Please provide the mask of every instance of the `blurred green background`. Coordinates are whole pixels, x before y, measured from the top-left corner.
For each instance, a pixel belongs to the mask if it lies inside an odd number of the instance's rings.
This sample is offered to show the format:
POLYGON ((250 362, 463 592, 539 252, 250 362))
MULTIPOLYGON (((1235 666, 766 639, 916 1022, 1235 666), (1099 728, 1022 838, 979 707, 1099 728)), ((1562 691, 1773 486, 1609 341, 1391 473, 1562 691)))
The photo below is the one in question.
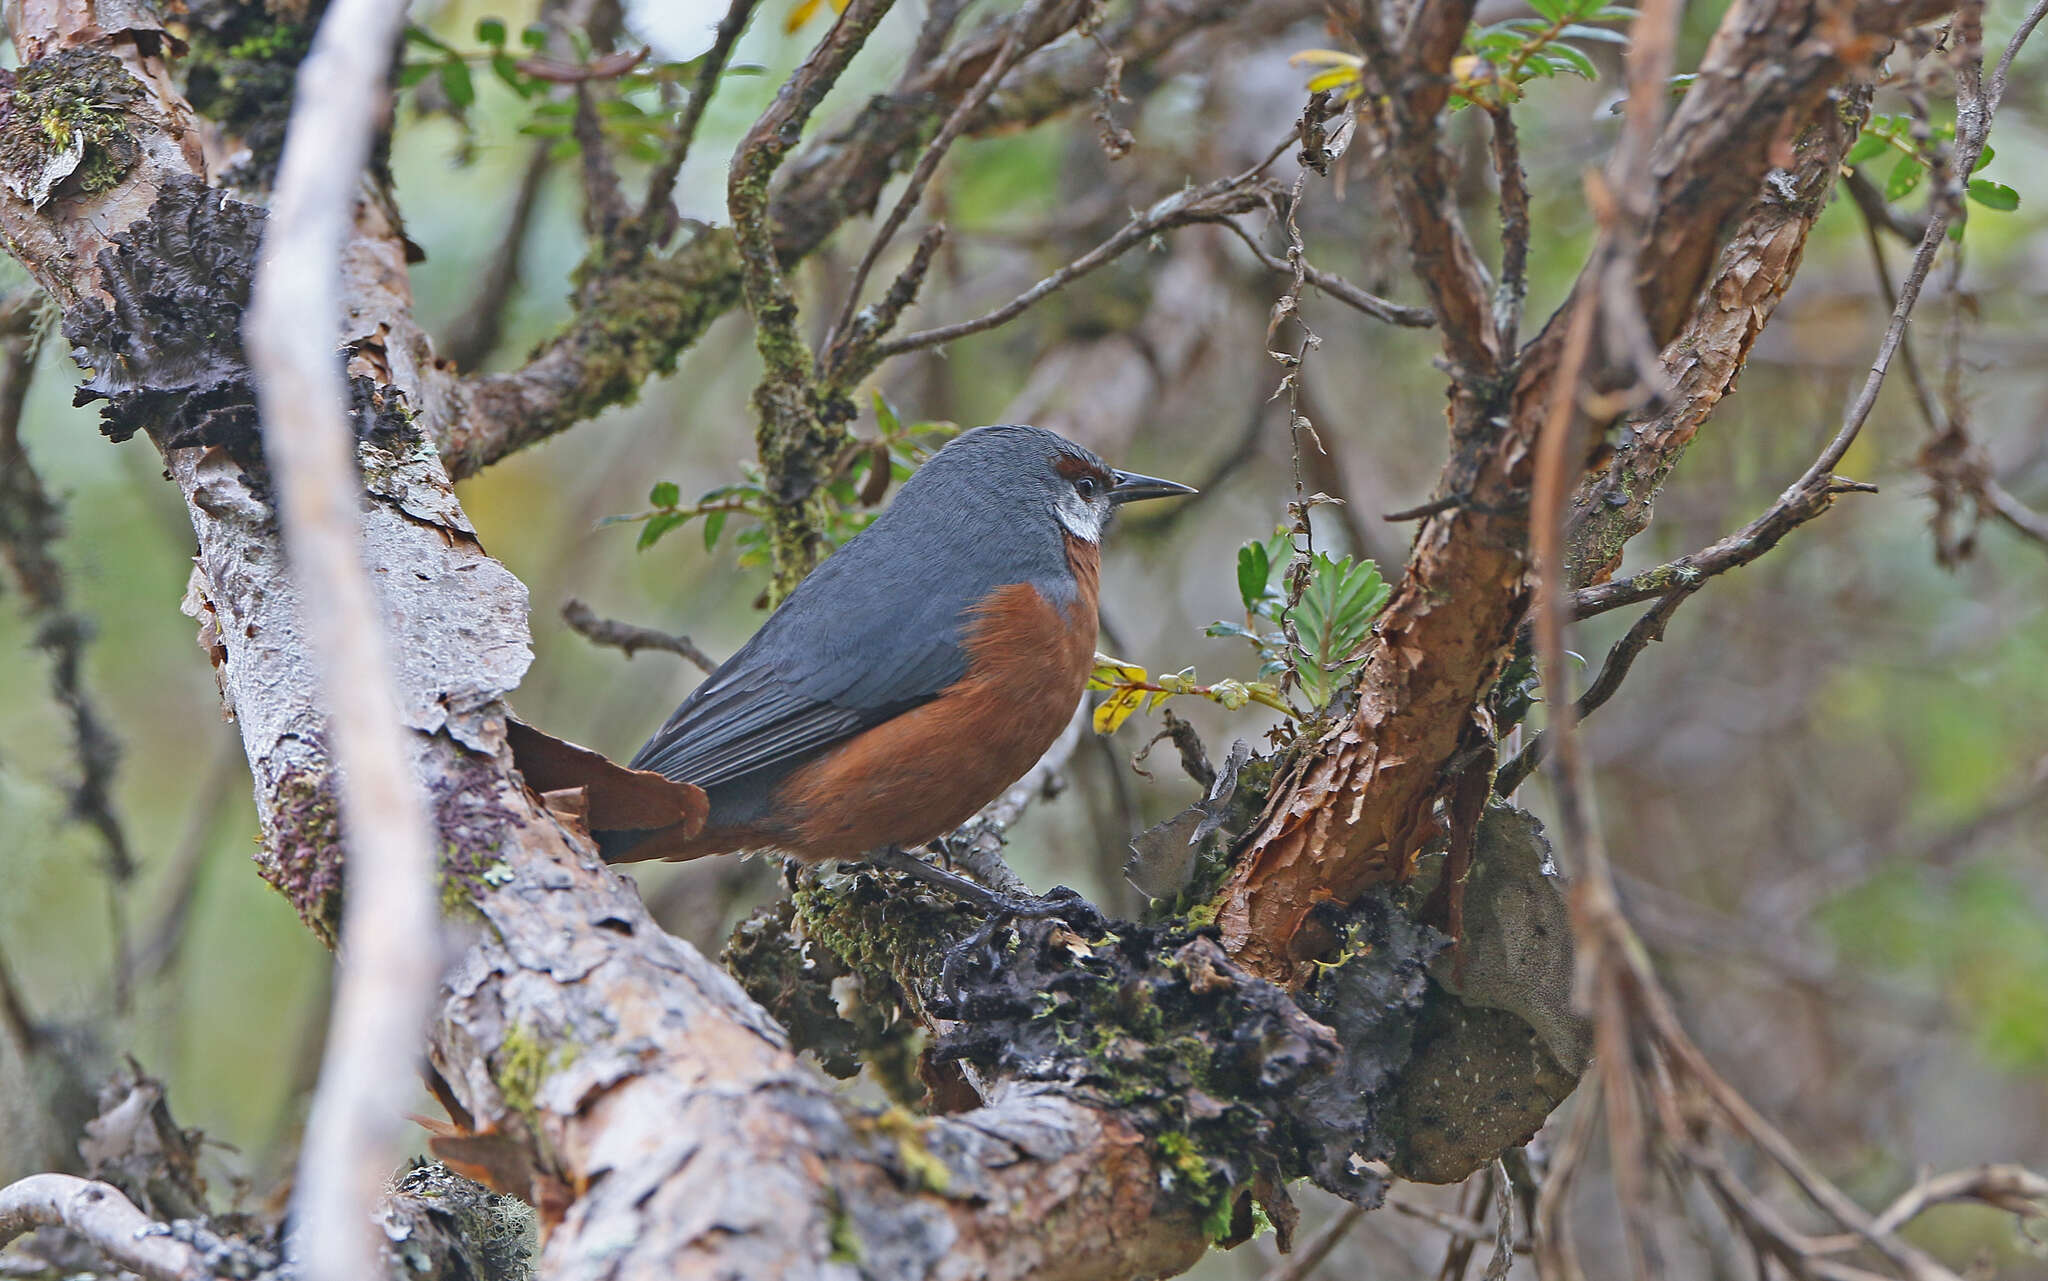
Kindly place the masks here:
MULTIPOLYGON (((1842 473, 1877 484, 1693 599, 1588 729, 1601 819, 1636 919, 1704 1048, 1749 1097, 1867 1202, 1898 1192, 1918 1169, 1996 1160, 2048 1163, 2048 615, 2048 549, 1989 521, 1960 565, 1938 566, 1917 455, 1928 431, 1896 375, 1842 473)), ((76 374, 60 342, 49 344, 25 419, 24 439, 69 524, 61 549, 76 606, 97 622, 89 686, 124 744, 117 797, 143 869, 123 898, 132 945, 179 918, 173 957, 114 1012, 108 896, 93 835, 65 818, 69 734, 15 601, 0 616, 0 947, 37 1017, 77 1026, 107 1057, 129 1051, 166 1080, 177 1115, 219 1141, 217 1174, 271 1188, 294 1139, 324 1010, 328 957, 254 872, 247 774, 180 602, 192 546, 182 509, 146 440, 110 446, 69 402, 76 374)), ((1243 646, 1201 634, 1210 620, 1237 616, 1234 549, 1283 518, 1293 463, 1265 327, 1283 281, 1216 228, 1180 230, 1066 290, 1004 329, 892 363, 876 382, 907 417, 957 422, 1032 421, 1070 433, 1127 467, 1202 483, 1243 443, 1248 458, 1183 513, 1132 521, 1112 541, 1104 577, 1105 648, 1157 670, 1251 677, 1243 646)), ((525 719, 615 755, 629 754, 698 676, 672 655, 595 649, 558 619, 571 595, 610 616, 684 633, 721 658, 755 628, 763 576, 686 530, 636 554, 633 526, 599 528, 603 516, 639 511, 656 480, 693 494, 734 479, 753 448, 749 395, 759 369, 747 320, 728 314, 638 401, 514 458, 461 488, 483 542, 532 588, 536 664, 515 702, 525 719)), ((1300 110, 1302 74, 1286 56, 1331 40, 1311 18, 1196 42, 1117 110, 1138 146, 1111 161, 1085 112, 1038 130, 961 144, 936 183, 951 235, 912 324, 961 320, 1005 300, 1166 192, 1240 169, 1286 134, 1300 110)), ((1735 394, 1702 433, 1628 557, 1635 569, 1709 543, 1765 508, 1832 434, 1886 319, 1858 209, 1838 195, 1735 394)), ((1963 411, 2006 488, 2048 508, 2048 332, 2036 319, 2048 281, 2048 84, 2038 52, 2015 71, 1989 172, 2022 194, 2016 213, 1972 212, 1960 282, 1938 268, 1911 332, 1937 384, 1954 331, 1963 411)), ((1304 311, 1324 343, 1307 361, 1305 405, 1330 453, 1307 458, 1309 486, 1348 499, 1318 512, 1318 539, 1398 568, 1411 530, 1380 515, 1425 500, 1446 451, 1433 337, 1383 326, 1311 294, 1304 311)), ((413 274, 421 318, 440 333, 467 307, 533 149, 522 100, 482 77, 467 136, 445 117, 403 111, 392 157, 409 232, 429 255, 413 274)), ((1128 763, 1159 723, 1143 714, 1072 758, 1066 792, 1014 830, 1010 859, 1036 887, 1064 881, 1126 910, 1122 841, 1193 796, 1163 747, 1138 775, 1128 763)), ((1538 82, 1518 114, 1534 198, 1531 332, 1568 287, 1591 238, 1579 175, 1604 159, 1615 132, 1616 61, 1600 47, 1601 82, 1538 82)), ((1316 264, 1407 302, 1418 302, 1373 165, 1358 154, 1339 183, 1310 181, 1301 223, 1316 264)), ((732 146, 827 20, 785 34, 786 5, 770 5, 739 49, 764 74, 728 76, 678 189, 685 215, 719 222, 732 146)), ((490 367, 510 367, 566 319, 566 280, 582 249, 575 165, 553 165, 524 244, 524 281, 490 367)), ((774 882, 759 861, 634 869, 665 921, 706 947, 774 882)), ((1440 1258, 1441 1235, 1390 1211, 1369 1217, 1327 1274, 1405 1275, 1440 1258)), ((1913 1231, 1946 1252, 1983 1250, 1996 1277, 2042 1275, 2004 1217, 1960 1208, 1928 1215, 1913 1231)), ((890 17, 820 116, 828 123, 892 80, 923 10, 908 2, 890 17)), ((723 5, 637 5, 628 30, 667 59, 694 56, 723 5)), ((859 220, 795 273, 813 337, 841 291, 870 224, 859 220)), ((1490 245, 1492 196, 1477 112, 1453 121, 1467 220, 1490 245)), ((478 17, 532 18, 503 4, 447 3, 426 19, 443 38, 468 48, 478 17)), ((1203 705, 1188 711, 1215 751, 1269 722, 1203 705)), ((1679 1239, 1673 1275, 1705 1275, 1728 1243, 1679 1239)), ((1258 1276, 1265 1242, 1205 1262, 1201 1276, 1258 1276)), ((1581 628, 1573 646, 1596 665, 1627 613, 1581 628)), ((1590 1194, 1581 1231, 1594 1264, 1616 1228, 1590 1194)), ((1695 59, 1721 6, 1694 5, 1680 62, 1695 59)), ((1986 27, 2001 42, 2020 6, 1999 2, 1986 27)), ((1519 799, 1543 813, 1539 781, 1519 799)))

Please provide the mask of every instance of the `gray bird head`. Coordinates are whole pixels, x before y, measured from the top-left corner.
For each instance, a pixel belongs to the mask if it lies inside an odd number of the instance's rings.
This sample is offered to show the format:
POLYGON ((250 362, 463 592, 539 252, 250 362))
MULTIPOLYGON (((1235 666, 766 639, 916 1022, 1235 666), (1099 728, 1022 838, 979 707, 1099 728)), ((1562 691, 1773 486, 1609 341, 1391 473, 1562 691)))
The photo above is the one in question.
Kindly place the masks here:
POLYGON ((947 444, 908 481, 896 505, 948 503, 1032 532, 1056 526, 1079 540, 1098 544, 1116 508, 1127 502, 1197 492, 1184 484, 1112 468, 1093 452, 1050 431, 1026 425, 1007 424, 974 428, 947 444))

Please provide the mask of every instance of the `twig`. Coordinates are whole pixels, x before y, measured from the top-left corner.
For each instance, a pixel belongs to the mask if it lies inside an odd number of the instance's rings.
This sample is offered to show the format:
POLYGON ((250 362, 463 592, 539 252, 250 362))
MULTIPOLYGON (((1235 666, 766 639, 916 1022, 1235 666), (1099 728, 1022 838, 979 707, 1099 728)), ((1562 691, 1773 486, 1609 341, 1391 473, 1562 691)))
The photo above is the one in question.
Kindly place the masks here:
POLYGON ((560 615, 570 628, 594 643, 619 648, 629 660, 638 650, 649 649, 677 654, 708 674, 716 669, 717 664, 688 637, 598 616, 586 603, 574 598, 564 601, 560 615))
POLYGON ((1516 349, 1527 290, 1527 258, 1531 227, 1528 188, 1519 156, 1519 140, 1510 109, 1503 103, 1486 109, 1490 124, 1490 150, 1499 185, 1498 201, 1502 243, 1500 277, 1493 296, 1493 316, 1505 351, 1516 349))
POLYGON ((542 140, 533 146, 516 189, 503 232, 489 259, 480 268, 481 282, 471 300, 438 346, 439 353, 460 369, 472 369, 482 364, 497 347, 502 337, 507 305, 520 283, 523 250, 540 192, 552 167, 552 140, 542 140))
MULTIPOLYGON (((1661 641, 1666 624, 1678 607, 1698 589, 1696 585, 1670 591, 1640 617, 1610 649, 1597 677, 1575 703, 1575 719, 1582 720, 1609 700, 1619 688, 1639 654, 1653 641, 1661 641)), ((1511 795, 1544 760, 1551 732, 1549 728, 1539 733, 1496 774, 1494 793, 1502 798, 1511 795)))
POLYGON ((0 553, 36 627, 35 645, 50 654, 51 695, 69 718, 77 776, 67 798, 69 816, 91 828, 100 839, 102 868, 106 877, 114 1008, 124 1014, 130 1007, 127 889, 136 871, 132 848, 114 802, 113 783, 121 748, 86 687, 84 658, 94 630, 91 621, 73 611, 55 545, 63 530, 59 505, 47 492, 19 436, 23 407, 42 343, 34 321, 34 298, 23 298, 9 308, 8 335, 0 340, 0 553))
POLYGON ((1997 480, 1987 477, 1980 484, 1979 493, 1991 511, 2015 531, 2032 540, 2048 546, 2048 517, 2026 505, 2009 492, 1997 480))
POLYGON ((597 112, 595 97, 588 83, 578 79, 574 85, 575 110, 572 127, 580 161, 585 202, 585 229, 599 244, 610 241, 626 216, 626 205, 617 169, 610 154, 597 112))
POLYGON ((880 362, 876 344, 892 330, 902 314, 914 301, 945 238, 946 224, 936 223, 927 229, 908 263, 882 299, 871 307, 862 309, 819 357, 820 375, 833 388, 848 388, 867 376, 880 362))
POLYGON ((244 770, 242 754, 233 739, 224 739, 217 747, 196 791, 179 841, 162 876, 169 887, 155 896, 164 901, 154 924, 133 950, 130 959, 133 980, 145 983, 175 966, 187 935, 191 909, 211 845, 215 823, 232 790, 232 783, 244 770))
POLYGON ((881 344, 876 350, 876 363, 908 352, 944 344, 1002 325, 1050 294, 1114 260, 1124 252, 1166 229, 1196 223, 1227 223, 1232 216, 1250 211, 1262 202, 1253 188, 1260 173, 1277 157, 1277 151, 1264 162, 1234 177, 1218 180, 1200 188, 1184 189, 1157 202, 1087 253, 1059 269, 1007 303, 975 319, 918 331, 881 344))
MULTIPOLYGON (((1299 263, 1306 283, 1344 304, 1376 319, 1402 327, 1428 328, 1436 325, 1435 317, 1429 309, 1400 305, 1373 294, 1339 276, 1318 269, 1303 258, 1299 263)), ((1266 251, 1248 231, 1233 219, 1223 222, 1252 252, 1261 264, 1274 271, 1292 273, 1295 267, 1266 251)))
POLYGON ((1364 1207, 1354 1204, 1347 1204, 1290 1256, 1264 1273, 1259 1281, 1307 1281, 1365 1214, 1364 1207))
POLYGON ((341 934, 342 975, 294 1194, 296 1253, 311 1281, 358 1281, 377 1270, 370 1215, 397 1155, 440 960, 432 882, 435 847, 398 708, 375 595, 360 556, 357 515, 360 491, 342 367, 336 355, 340 262, 404 12, 403 0, 338 0, 326 11, 301 69, 244 336, 257 384, 267 454, 301 613, 320 675, 338 781, 348 873, 341 934))
POLYGON ((685 163, 709 103, 739 39, 760 0, 732 0, 717 28, 712 46, 705 56, 678 129, 651 178, 640 216, 621 233, 625 248, 634 253, 664 241, 674 226, 675 213, 672 198, 676 182, 685 163))
POLYGON ((37 1174, 0 1189, 0 1246, 38 1227, 63 1227, 91 1244, 111 1262, 150 1281, 209 1281, 211 1275, 199 1248, 169 1236, 111 1184, 61 1174, 37 1174))
POLYGON ((917 204, 946 152, 1008 73, 1024 57, 1081 16, 1086 6, 1071 4, 1056 6, 1056 0, 1028 0, 1010 20, 1006 36, 986 70, 958 103, 920 157, 905 186, 869 242, 853 274, 843 305, 820 347, 830 350, 838 336, 848 333, 872 268, 917 204), (1037 28, 1050 9, 1053 19, 1042 32, 1037 28))

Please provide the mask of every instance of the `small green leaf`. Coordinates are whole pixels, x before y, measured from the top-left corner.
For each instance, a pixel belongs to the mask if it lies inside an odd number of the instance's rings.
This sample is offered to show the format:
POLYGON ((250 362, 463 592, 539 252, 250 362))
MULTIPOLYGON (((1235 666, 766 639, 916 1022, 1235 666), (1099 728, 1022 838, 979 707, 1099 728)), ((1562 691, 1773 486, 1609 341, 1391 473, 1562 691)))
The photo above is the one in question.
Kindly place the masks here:
POLYGON ((1898 201, 1909 195, 1918 187, 1926 172, 1926 165, 1915 156, 1907 155, 1901 157, 1891 170, 1884 187, 1884 196, 1887 201, 1898 201))
POLYGON ((1627 33, 1610 28, 1595 27, 1574 23, 1564 27, 1558 34, 1563 37, 1624 45, 1628 43, 1627 33))
POLYGON ((520 34, 520 42, 528 48, 537 51, 543 50, 548 42, 548 30, 543 24, 533 23, 523 28, 520 34))
POLYGON ((400 89, 413 87, 434 73, 439 66, 438 62, 412 62, 401 65, 397 82, 400 89))
POLYGON ((727 511, 722 510, 708 513, 705 518, 703 528, 704 545, 707 552, 714 550, 730 513, 727 511))
POLYGON ((1563 43, 1556 43, 1548 46, 1538 55, 1556 69, 1575 73, 1588 80, 1596 80, 1600 77, 1597 68, 1585 54, 1574 47, 1563 43))
POLYGON ((530 98, 540 88, 539 83, 518 70, 517 60, 509 54, 499 51, 492 54, 490 58, 491 68, 498 79, 523 98, 530 98))
POLYGON ((1973 173, 1989 164, 1994 158, 1996 154, 1995 149, 1987 143, 1982 149, 1975 164, 1971 167, 1973 173))
POLYGON ((683 524, 688 518, 684 513, 671 511, 656 513, 650 517, 644 526, 636 542, 636 550, 644 551, 651 547, 664 535, 683 524))
POLYGON ((475 29, 477 39, 480 43, 500 49, 505 43, 507 38, 507 28, 504 20, 493 17, 487 17, 478 20, 475 29))
POLYGON ((1546 19, 1556 21, 1566 17, 1571 7, 1571 0, 1530 0, 1530 7, 1546 19))
POLYGON ((468 65, 457 57, 451 57, 440 64, 438 75, 439 82, 451 105, 459 110, 467 108, 475 102, 475 87, 468 65))
POLYGON ((1270 563, 1267 549, 1261 542, 1249 542, 1239 549, 1237 579, 1241 597, 1247 612, 1252 611, 1265 594, 1270 572, 1270 563))
POLYGON ((680 490, 676 483, 669 481, 663 481, 655 484, 651 489, 648 500, 651 506, 659 508, 674 508, 680 503, 680 490))
POLYGON ((404 33, 404 40, 449 55, 455 55, 457 51, 426 28, 416 25, 408 25, 404 33))
POLYGON ((1844 164, 1854 167, 1872 160, 1886 152, 1891 147, 1887 137, 1867 128, 1844 156, 1844 164))
POLYGON ((878 388, 873 393, 874 408, 878 431, 885 439, 894 438, 902 433, 902 425, 899 414, 878 388))
POLYGON ((2004 212, 2014 211, 2020 203, 2020 195, 2013 188, 1989 179, 1973 179, 1968 183, 1967 194, 1970 199, 1987 208, 2004 212))

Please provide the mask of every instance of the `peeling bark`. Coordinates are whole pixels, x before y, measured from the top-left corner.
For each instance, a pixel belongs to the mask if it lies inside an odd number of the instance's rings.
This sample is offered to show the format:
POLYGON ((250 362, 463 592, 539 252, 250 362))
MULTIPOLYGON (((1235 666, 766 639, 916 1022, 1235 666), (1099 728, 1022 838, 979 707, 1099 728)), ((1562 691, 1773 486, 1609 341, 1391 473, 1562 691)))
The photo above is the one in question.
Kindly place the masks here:
MULTIPOLYGON (((1536 436, 1548 409, 1569 319, 1577 307, 1592 305, 1595 282, 1583 276, 1573 296, 1519 355, 1503 384, 1475 385, 1466 366, 1486 355, 1482 337, 1446 338, 1454 357, 1463 355, 1451 406, 1451 452, 1437 490, 1452 505, 1422 521, 1402 580, 1375 626, 1352 708, 1316 743, 1273 805, 1218 898, 1219 919, 1230 951, 1259 974, 1290 981, 1331 942, 1312 914, 1323 897, 1349 902, 1371 885, 1410 877, 1465 727, 1510 647, 1529 601, 1527 507, 1536 436)), ((1653 160, 1656 189, 1636 290, 1654 345, 1668 345, 1702 306, 1704 280, 1738 212, 1757 198, 1781 148, 1846 83, 1866 84, 1869 65, 1905 27, 1945 12, 1944 4, 1863 5, 1850 16, 1804 0, 1747 0, 1730 9, 1702 63, 1699 79, 1666 128, 1653 160)), ((1416 264, 1435 299, 1459 297, 1457 284, 1436 279, 1451 272, 1459 255, 1425 251, 1416 264)), ((1613 387, 1633 377, 1625 353, 1600 351, 1588 366, 1587 384, 1613 387)), ((1414 244, 1450 243, 1427 227, 1418 241, 1416 210, 1402 207, 1414 244)), ((1733 264, 1732 276, 1755 273, 1747 259, 1733 264)), ((1424 211, 1434 205, 1423 191, 1414 202, 1424 211)), ((1778 286, 1797 260, 1787 258, 1778 286)))

